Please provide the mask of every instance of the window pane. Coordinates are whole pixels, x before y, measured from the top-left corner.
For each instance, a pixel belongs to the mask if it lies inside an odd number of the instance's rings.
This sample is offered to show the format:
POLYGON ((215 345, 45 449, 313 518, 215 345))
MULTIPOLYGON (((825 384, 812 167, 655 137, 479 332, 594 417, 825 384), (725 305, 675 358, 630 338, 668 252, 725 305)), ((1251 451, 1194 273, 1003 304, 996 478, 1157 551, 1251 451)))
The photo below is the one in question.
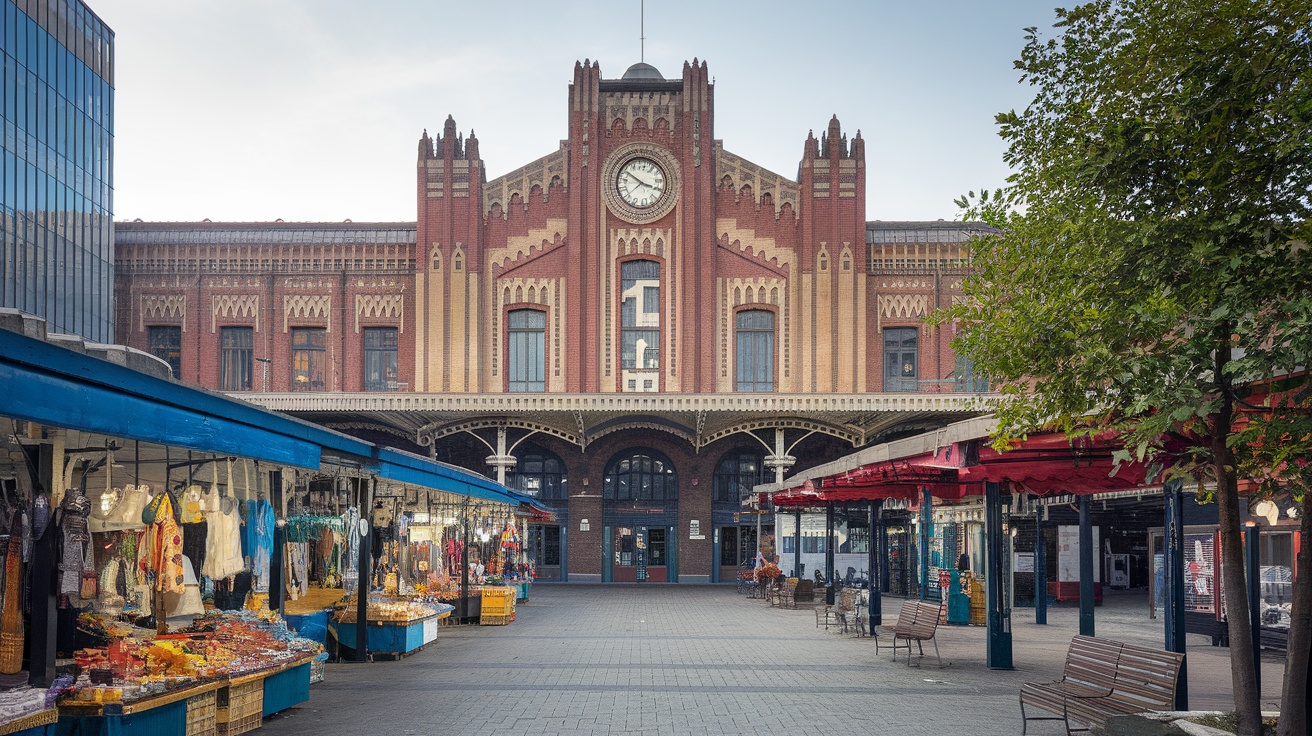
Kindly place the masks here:
POLYGON ((321 391, 326 389, 325 375, 326 365, 326 330, 322 328, 292 328, 292 369, 290 391, 321 391))
POLYGON ((913 392, 918 390, 918 332, 916 328, 889 328, 884 330, 884 350, 885 370, 884 391, 889 392, 913 392))
POLYGON ((364 391, 394 391, 398 389, 398 329, 390 327, 364 328, 364 391))
POLYGON ((250 391, 252 386, 253 338, 253 327, 222 327, 220 331, 220 389, 227 391, 250 391))
POLYGON ((509 331, 507 365, 508 385, 510 392, 545 392, 545 313, 539 310, 514 310, 508 314, 509 331))
POLYGON ((180 379, 181 367, 180 361, 181 355, 181 326, 150 326, 148 330, 148 343, 150 353, 169 363, 174 379, 180 379))

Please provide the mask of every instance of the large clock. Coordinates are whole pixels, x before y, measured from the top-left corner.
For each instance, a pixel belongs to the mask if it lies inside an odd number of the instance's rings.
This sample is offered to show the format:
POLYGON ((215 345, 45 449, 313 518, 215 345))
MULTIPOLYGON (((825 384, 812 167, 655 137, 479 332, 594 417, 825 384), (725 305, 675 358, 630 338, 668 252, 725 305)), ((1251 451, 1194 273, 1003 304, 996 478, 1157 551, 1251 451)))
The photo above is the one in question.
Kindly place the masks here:
POLYGON ((646 209, 656 204, 666 192, 666 174, 659 164, 649 158, 643 157, 635 157, 627 161, 620 167, 615 183, 619 196, 624 202, 637 209, 646 209))
POLYGON ((606 157, 602 170, 602 194, 608 209, 620 218, 634 224, 652 223, 668 215, 676 207, 679 191, 679 163, 667 148, 651 143, 633 142, 618 147, 606 157))

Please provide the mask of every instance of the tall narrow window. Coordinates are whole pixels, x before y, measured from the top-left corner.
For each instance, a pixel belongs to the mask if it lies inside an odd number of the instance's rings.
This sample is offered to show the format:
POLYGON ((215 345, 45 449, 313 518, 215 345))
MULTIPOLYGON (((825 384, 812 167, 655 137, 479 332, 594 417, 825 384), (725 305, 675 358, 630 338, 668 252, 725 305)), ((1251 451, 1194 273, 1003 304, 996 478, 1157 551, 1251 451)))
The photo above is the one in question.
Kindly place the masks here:
POLYGON ((364 391, 396 391, 398 387, 398 329, 393 327, 363 328, 364 367, 364 391))
POLYGON ((916 328, 885 328, 884 333, 884 392, 918 392, 918 333, 916 328))
POLYGON ((149 326, 148 331, 148 345, 150 353, 168 363, 175 379, 180 378, 181 364, 181 326, 149 326))
POLYGON ((659 391, 661 326, 660 317, 660 264, 652 261, 629 261, 621 264, 621 365, 624 388, 629 391, 659 391))
POLYGON ((292 354, 291 391, 321 391, 325 389, 326 349, 326 330, 322 328, 292 328, 292 354))
POLYGON ((736 322, 736 390, 744 392, 767 392, 773 390, 774 334, 774 314, 764 310, 748 310, 737 313, 736 322))
POLYGON ((516 453, 518 460, 512 474, 507 478, 507 486, 525 495, 542 500, 553 501, 563 501, 566 497, 567 482, 565 465, 556 454, 535 445, 528 445, 516 453))
POLYGON ((661 502, 677 500, 677 475, 671 462, 663 455, 653 450, 639 449, 616 455, 608 464, 603 479, 603 498, 607 501, 630 502, 661 502))
POLYGON ((221 327, 220 332, 220 389, 226 391, 248 391, 252 389, 253 335, 253 327, 221 327))
POLYGON ((990 384, 987 378, 975 372, 972 361, 967 356, 957 356, 955 372, 955 390, 959 393, 987 393, 990 389, 990 384))
POLYGON ((545 312, 533 309, 522 309, 508 312, 508 354, 507 358, 508 390, 512 392, 545 392, 545 338, 546 316, 545 312))
POLYGON ((725 506, 737 509, 743 499, 747 498, 754 486, 766 482, 763 451, 750 447, 730 451, 721 458, 714 471, 712 501, 718 506, 725 506))

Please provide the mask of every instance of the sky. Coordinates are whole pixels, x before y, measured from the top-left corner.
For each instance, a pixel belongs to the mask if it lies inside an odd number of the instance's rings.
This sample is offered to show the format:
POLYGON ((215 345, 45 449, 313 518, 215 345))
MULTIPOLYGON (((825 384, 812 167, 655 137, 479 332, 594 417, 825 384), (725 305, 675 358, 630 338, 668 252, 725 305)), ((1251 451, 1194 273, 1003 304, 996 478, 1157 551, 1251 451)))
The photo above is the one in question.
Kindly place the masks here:
POLYGON ((1012 66, 1023 46, 1026 26, 1052 34, 1053 0, 829 0, 823 3, 704 0, 645 0, 645 26, 640 30, 640 0, 469 1, 360 0, 87 0, 115 32, 115 219, 156 221, 414 221, 416 144, 424 128, 438 133, 450 114, 463 134, 475 130, 489 180, 555 151, 566 134, 568 88, 576 60, 599 59, 603 78, 617 78, 642 55, 668 78, 680 78, 685 60, 705 59, 715 80, 715 136, 731 152, 794 179, 808 131, 821 132, 836 113, 849 137, 859 129, 866 142, 868 220, 955 219, 954 199, 969 190, 998 187, 1008 174, 994 115, 1025 106, 1034 95, 1012 66))

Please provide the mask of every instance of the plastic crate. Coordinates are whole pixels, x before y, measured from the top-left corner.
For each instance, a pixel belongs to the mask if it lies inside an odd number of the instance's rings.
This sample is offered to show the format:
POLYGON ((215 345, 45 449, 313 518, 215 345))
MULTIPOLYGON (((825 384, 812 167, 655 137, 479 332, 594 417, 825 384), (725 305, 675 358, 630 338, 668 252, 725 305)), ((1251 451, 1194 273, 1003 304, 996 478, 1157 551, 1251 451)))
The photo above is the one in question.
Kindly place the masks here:
POLYGON ((191 697, 186 700, 186 736, 215 736, 217 732, 217 700, 215 691, 212 691, 191 697))
MULTIPOLYGON (((258 717, 262 716, 264 685, 262 678, 220 689, 216 699, 216 719, 220 725, 238 722, 253 714, 258 717)), ((237 731, 232 733, 241 733, 244 731, 237 731)), ((220 728, 220 734, 224 733, 220 728)))
POLYGON ((258 729, 262 726, 262 715, 259 711, 255 713, 226 723, 219 722, 217 732, 218 736, 234 736, 252 731, 258 729))

